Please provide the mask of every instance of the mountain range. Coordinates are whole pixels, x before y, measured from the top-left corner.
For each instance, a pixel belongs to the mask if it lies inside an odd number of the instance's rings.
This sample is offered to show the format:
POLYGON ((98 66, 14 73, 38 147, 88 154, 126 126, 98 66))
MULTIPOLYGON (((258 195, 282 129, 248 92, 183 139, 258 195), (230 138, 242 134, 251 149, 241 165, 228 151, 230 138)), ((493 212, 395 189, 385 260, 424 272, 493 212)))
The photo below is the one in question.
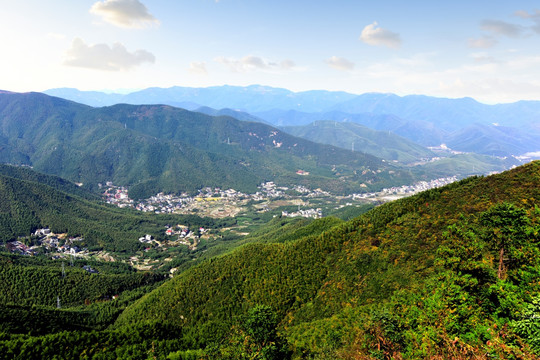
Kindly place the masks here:
POLYGON ((404 163, 409 163, 421 160, 435 157, 437 155, 428 149, 389 131, 380 131, 372 129, 354 122, 320 121, 316 121, 308 125, 300 126, 290 126, 282 127, 283 130, 295 136, 301 137, 315 142, 337 146, 371 154, 389 161, 395 160, 404 163))
POLYGON ((246 87, 223 86, 204 88, 173 87, 169 88, 150 88, 127 94, 109 94, 94 92, 87 92, 66 88, 48 90, 44 93, 95 106, 109 105, 119 103, 142 104, 156 103, 187 108, 193 110, 202 107, 218 109, 226 108, 250 114, 275 126, 291 126, 304 125, 320 120, 356 122, 376 130, 391 131, 424 146, 437 146, 441 144, 452 144, 454 151, 471 151, 482 154, 503 156, 520 155, 540 150, 540 126, 537 120, 540 115, 540 101, 522 101, 514 103, 490 105, 480 103, 471 98, 449 99, 417 95, 399 96, 392 94, 369 93, 358 95, 342 92, 320 91, 293 92, 289 90, 256 85, 246 87), (468 140, 471 132, 482 139, 482 145, 475 149, 468 140))
POLYGON ((214 117, 165 105, 133 105, 121 104, 107 107, 95 108, 39 93, 2 93, 0 97, 0 160, 8 163, 29 165, 40 171, 61 176, 95 190, 98 183, 112 181, 116 184, 131 186, 130 193, 135 198, 151 196, 160 191, 171 192, 193 192, 206 186, 229 188, 254 193, 261 182, 272 181, 285 185, 307 185, 341 193, 383 187, 393 183, 404 183, 411 180, 410 175, 372 155, 349 151, 332 146, 319 144, 293 136, 263 123, 240 121, 228 116, 214 117), (299 169, 311 175, 301 176, 296 174, 299 169))
MULTIPOLYGON (((0 240, 4 243, 0 253, 0 359, 56 358, 265 359, 451 359, 489 358, 538 359, 540 355, 540 210, 540 161, 532 162, 501 174, 468 178, 403 199, 383 204, 347 221, 331 217, 313 220, 270 217, 256 231, 233 240, 225 238, 223 228, 230 219, 215 220, 212 237, 202 238, 199 250, 164 235, 170 228, 198 227, 210 219, 187 216, 144 213, 103 204, 91 191, 107 181, 130 186, 130 195, 144 197, 160 192, 192 192, 206 185, 254 192, 262 181, 318 187, 337 192, 368 190, 443 173, 464 173, 467 166, 510 165, 511 160, 473 153, 498 151, 502 143, 507 151, 534 151, 534 103, 519 104, 529 115, 513 124, 458 120, 460 112, 470 109, 469 120, 482 113, 471 99, 437 101, 423 97, 369 96, 380 101, 356 116, 380 127, 370 129, 353 122, 326 121, 287 128, 291 132, 344 147, 315 143, 255 120, 265 111, 289 112, 298 119, 306 114, 356 111, 362 102, 346 93, 312 92, 293 95, 283 89, 230 88, 232 95, 251 94, 217 111, 189 99, 177 100, 200 109, 199 113, 164 104, 89 106, 45 94, 0 92, 0 161, 20 166, 0 165, 0 240), (47 226, 58 235, 56 241, 77 243, 96 251, 106 251, 116 262, 87 257, 70 258, 58 248, 27 256, 11 254, 6 243, 24 242, 26 249, 37 241, 35 230, 47 226), (437 132, 446 140, 462 131, 449 146, 473 147, 474 152, 454 155, 406 168, 389 160, 411 161, 437 154, 383 128, 389 126, 428 139, 437 132), (135 258, 160 259, 154 271, 136 271, 128 262, 135 258), (441 107, 431 113, 449 117, 435 121, 423 110, 406 104, 414 100, 441 107), (304 106, 307 110, 268 109, 266 101, 276 104, 304 106), (349 141, 379 154, 388 160, 349 149, 349 141), (136 239, 143 234, 154 235, 163 244, 144 244, 136 239), (401 114, 385 114, 382 104, 401 114), (245 113, 247 105, 262 111, 245 113), (258 99, 266 90, 268 99, 258 99)), ((223 103, 217 88, 196 96, 223 103)), ((167 91, 154 89, 157 98, 167 91)))

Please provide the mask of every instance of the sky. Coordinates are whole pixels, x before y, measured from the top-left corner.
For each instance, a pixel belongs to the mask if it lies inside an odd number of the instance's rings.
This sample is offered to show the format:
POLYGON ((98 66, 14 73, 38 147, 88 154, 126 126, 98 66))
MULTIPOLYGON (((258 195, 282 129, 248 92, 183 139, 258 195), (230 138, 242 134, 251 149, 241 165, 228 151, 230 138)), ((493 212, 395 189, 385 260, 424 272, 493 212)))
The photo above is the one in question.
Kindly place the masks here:
POLYGON ((356 94, 379 92, 402 95, 419 94, 451 98, 470 97, 485 103, 504 103, 522 100, 540 100, 540 3, 531 1, 469 0, 442 1, 286 0, 55 0, 0 0, 0 89, 21 92, 67 87, 85 90, 127 92, 153 87, 187 86, 200 87, 227 85, 245 86, 255 84, 284 88, 294 91, 322 90, 345 91, 356 94))

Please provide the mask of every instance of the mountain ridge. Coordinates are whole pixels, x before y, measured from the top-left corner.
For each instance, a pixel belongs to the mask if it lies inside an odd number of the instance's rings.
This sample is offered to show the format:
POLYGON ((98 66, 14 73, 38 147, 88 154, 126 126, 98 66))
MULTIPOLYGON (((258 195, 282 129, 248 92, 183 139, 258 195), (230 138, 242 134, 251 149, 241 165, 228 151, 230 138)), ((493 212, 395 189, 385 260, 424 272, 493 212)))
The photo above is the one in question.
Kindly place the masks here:
MULTIPOLYGON (((509 153, 508 150, 523 149, 525 154, 540 150, 536 141, 521 142, 529 134, 535 137, 540 137, 540 126, 536 120, 540 115, 540 101, 521 101, 512 103, 491 105, 481 103, 471 98, 442 98, 423 95, 413 95, 399 96, 394 94, 368 93, 357 95, 343 92, 315 91, 294 92, 284 89, 254 85, 245 87, 233 86, 217 86, 206 88, 173 87, 168 89, 158 88, 151 88, 125 95, 113 94, 106 104, 114 103, 119 101, 137 104, 152 102, 180 106, 184 105, 192 111, 203 106, 217 109, 230 108, 251 114, 275 126, 285 126, 304 125, 318 120, 353 121, 378 130, 389 130, 424 146, 436 146, 448 142, 447 138, 454 133, 454 143, 461 144, 466 141, 465 130, 474 124, 486 126, 505 126, 522 133, 518 135, 521 139, 513 139, 514 144, 510 146, 505 145, 507 140, 493 132, 485 133, 491 137, 490 141, 505 149, 504 156, 517 156, 523 154, 509 153), (463 134, 463 139, 456 138, 459 134, 463 134)), ((86 93, 71 89, 50 89, 47 93, 83 101, 86 93)), ((468 151, 465 146, 455 150, 468 151)), ((104 103, 96 104, 89 100, 93 105, 104 105, 104 103)), ((90 99, 96 96, 89 94, 90 99)))
POLYGON ((360 190, 362 182, 382 187, 395 175, 391 175, 389 166, 374 156, 352 152, 294 137, 263 123, 240 121, 228 116, 214 117, 165 105, 136 105, 120 104, 107 107, 95 108, 39 93, 25 94, 0 94, 0 146, 0 156, 4 161, 30 165, 41 171, 58 175, 94 188, 99 183, 110 181, 120 185, 132 185, 134 197, 148 197, 160 191, 173 192, 193 192, 206 186, 234 188, 246 192, 255 192, 261 182, 274 180, 286 184, 310 185, 338 192, 360 190), (299 168, 310 173, 309 179, 296 175, 299 168), (355 171, 369 169, 369 173, 359 174, 355 171), (380 176, 378 170, 384 171, 380 176))

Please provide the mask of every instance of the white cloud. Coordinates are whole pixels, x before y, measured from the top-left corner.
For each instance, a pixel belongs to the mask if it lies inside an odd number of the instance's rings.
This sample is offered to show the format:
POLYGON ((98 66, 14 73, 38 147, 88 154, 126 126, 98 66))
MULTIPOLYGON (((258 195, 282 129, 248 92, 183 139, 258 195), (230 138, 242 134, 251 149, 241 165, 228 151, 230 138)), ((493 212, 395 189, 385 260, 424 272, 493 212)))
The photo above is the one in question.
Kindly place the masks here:
POLYGON ((471 48, 490 48, 496 45, 497 44, 497 40, 490 36, 484 36, 479 38, 473 39, 472 38, 468 40, 468 46, 471 48))
POLYGON ((296 67, 296 64, 291 60, 287 59, 280 62, 280 67, 283 69, 287 70, 292 69, 296 67))
POLYGON ((499 20, 483 20, 481 24, 482 30, 490 32, 497 35, 502 35, 510 37, 516 38, 522 35, 524 29, 520 26, 503 21, 499 20))
POLYGON ((159 21, 152 15, 148 11, 145 5, 138 0, 105 0, 94 3, 90 9, 90 12, 101 17, 105 21, 116 26, 126 28, 143 28, 150 25, 159 24, 159 21))
POLYGON ((377 21, 364 27, 360 36, 360 40, 370 45, 379 46, 386 46, 392 48, 398 48, 401 44, 400 34, 395 33, 390 31, 379 27, 377 21))
POLYGON ((471 59, 469 63, 440 68, 438 59, 445 54, 438 54, 435 58, 430 54, 406 58, 374 62, 370 65, 364 66, 355 75, 355 80, 367 87, 366 91, 391 92, 401 94, 429 94, 433 96, 454 97, 470 96, 480 101, 491 103, 510 102, 522 100, 537 100, 540 96, 540 56, 521 56, 515 53, 504 54, 500 52, 498 60, 491 58, 488 53, 478 52, 469 55, 471 59), (420 65, 413 65, 415 62, 420 65))
POLYGON ((534 13, 530 14, 526 11, 521 10, 514 13, 518 16, 524 19, 529 19, 531 20, 536 24, 530 28, 537 33, 540 33, 540 10, 536 10, 534 13))
POLYGON ((291 60, 286 59, 278 63, 269 61, 260 57, 252 55, 248 55, 240 59, 230 58, 221 56, 214 59, 215 61, 225 65, 233 72, 243 73, 253 71, 268 71, 285 70, 289 70, 295 67, 295 63, 291 60))
POLYGON ((337 70, 344 71, 351 71, 354 69, 355 65, 354 63, 344 58, 339 57, 335 56, 332 56, 332 57, 324 61, 329 65, 329 66, 337 70))
POLYGON ((189 67, 188 72, 192 74, 205 75, 209 74, 208 73, 207 71, 205 62, 191 62, 189 67))
POLYGON ((73 40, 72 47, 65 52, 66 58, 63 63, 65 65, 100 70, 115 71, 126 70, 145 63, 155 63, 155 56, 146 50, 137 50, 131 53, 120 43, 116 43, 111 47, 106 44, 95 44, 87 45, 80 37, 73 40))

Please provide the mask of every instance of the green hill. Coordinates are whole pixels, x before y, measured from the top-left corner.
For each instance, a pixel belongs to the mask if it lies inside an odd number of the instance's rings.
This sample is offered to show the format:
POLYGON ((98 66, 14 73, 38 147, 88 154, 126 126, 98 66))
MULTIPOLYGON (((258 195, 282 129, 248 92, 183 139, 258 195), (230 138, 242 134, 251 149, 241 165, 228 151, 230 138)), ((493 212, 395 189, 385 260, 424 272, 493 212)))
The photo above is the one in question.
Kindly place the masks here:
POLYGON ((137 239, 144 234, 151 234, 157 238, 163 238, 166 224, 182 223, 193 226, 221 226, 231 219, 219 220, 206 219, 193 216, 147 214, 128 209, 122 209, 105 204, 94 195, 69 182, 57 177, 38 173, 29 169, 0 165, 0 241, 4 242, 16 239, 20 236, 28 237, 38 228, 49 227, 55 234, 65 233, 69 236, 83 236, 84 246, 94 249, 102 249, 118 253, 131 254, 135 251, 143 249, 143 245, 137 239))
POLYGON ((505 173, 485 178, 471 178, 409 198, 383 205, 347 223, 282 244, 250 244, 228 255, 208 261, 177 276, 124 311, 117 321, 118 327, 146 320, 167 321, 181 327, 183 339, 192 346, 207 347, 215 341, 222 342, 218 349, 208 350, 218 358, 225 358, 236 348, 241 349, 246 343, 236 341, 234 330, 248 310, 262 304, 273 308, 279 320, 279 333, 286 339, 295 356, 318 356, 324 358, 338 358, 356 355, 368 358, 448 358, 454 353, 466 359, 487 353, 493 356, 531 359, 540 348, 536 338, 538 331, 530 316, 538 313, 540 266, 538 254, 538 200, 540 196, 540 162, 535 162, 505 173))
POLYGON ((147 197, 161 191, 169 192, 194 191, 206 186, 232 188, 246 192, 255 192, 257 185, 264 181, 273 181, 285 185, 299 184, 341 193, 362 190, 361 184, 367 184, 368 188, 380 188, 396 182, 405 183, 410 176, 392 168, 374 156, 344 150, 336 147, 318 144, 289 135, 265 124, 238 120, 225 116, 215 117, 162 105, 118 105, 101 108, 94 108, 38 93, 0 93, 0 159, 9 163, 30 165, 39 171, 60 176, 95 190, 98 183, 112 181, 118 185, 129 185, 133 197, 147 197), (300 169, 309 172, 310 176, 299 176, 295 173, 300 169))
MULTIPOLYGON (((375 359, 492 358, 537 359, 540 353, 538 318, 540 314, 540 186, 540 162, 534 162, 498 175, 471 178, 378 207, 348 222, 330 218, 315 220, 273 218, 266 228, 234 243, 243 247, 230 251, 235 246, 209 249, 205 260, 159 285, 161 275, 135 272, 124 264, 90 263, 100 274, 87 274, 78 261, 63 277, 59 261, 0 254, 0 316, 3 326, 0 336, 0 358, 123 358, 236 359, 259 358, 356 358, 375 359), (119 303, 106 298, 119 292, 119 303), (54 307, 58 296, 66 308, 54 307)), ((83 190, 56 177, 34 174, 32 170, 6 167, 3 171, 14 176, 0 175, 2 230, 7 234, 34 226, 66 227, 68 232, 87 228, 100 234, 95 238, 107 244, 110 235, 113 249, 131 251, 131 240, 116 242, 122 235, 152 227, 160 227, 171 218, 141 214, 105 206, 70 193, 83 190), (40 177, 48 186, 36 181, 40 177)))
POLYGON ((316 142, 336 146, 366 153, 388 160, 395 160, 406 163, 417 161, 423 158, 430 158, 436 156, 433 152, 409 140, 389 132, 373 130, 357 123, 347 122, 323 121, 317 121, 308 125, 283 127, 283 130, 295 136, 301 137, 316 142))

